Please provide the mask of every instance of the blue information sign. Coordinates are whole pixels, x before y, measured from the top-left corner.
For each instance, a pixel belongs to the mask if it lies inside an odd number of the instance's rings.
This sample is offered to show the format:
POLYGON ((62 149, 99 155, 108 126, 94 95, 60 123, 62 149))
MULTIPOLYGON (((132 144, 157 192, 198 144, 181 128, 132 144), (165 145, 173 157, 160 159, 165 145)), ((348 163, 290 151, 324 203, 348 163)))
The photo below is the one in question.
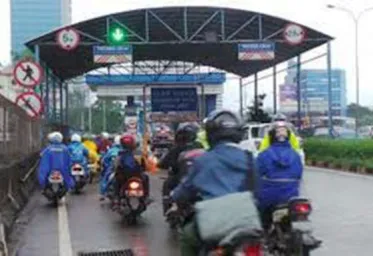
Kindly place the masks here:
POLYGON ((151 96, 152 112, 180 112, 184 111, 191 112, 197 112, 198 102, 197 92, 196 88, 151 88, 151 96))

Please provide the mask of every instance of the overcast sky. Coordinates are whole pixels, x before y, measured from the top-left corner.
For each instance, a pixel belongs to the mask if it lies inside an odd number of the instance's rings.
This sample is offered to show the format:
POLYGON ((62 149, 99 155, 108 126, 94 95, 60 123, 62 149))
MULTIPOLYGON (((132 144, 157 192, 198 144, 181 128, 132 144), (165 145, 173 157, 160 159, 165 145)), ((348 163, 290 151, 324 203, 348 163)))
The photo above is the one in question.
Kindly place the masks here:
MULTIPOLYGON (((353 35, 354 29, 354 24, 352 20, 347 14, 340 11, 325 8, 328 3, 348 8, 357 13, 366 8, 373 7, 373 0, 293 0, 265 0, 261 1, 255 0, 210 0, 206 1, 194 0, 155 0, 151 1, 147 0, 73 0, 73 22, 81 21, 106 14, 140 8, 151 7, 192 5, 199 6, 203 5, 229 7, 251 10, 292 20, 333 36, 336 40, 332 44, 332 51, 333 67, 346 69, 347 79, 348 101, 351 102, 355 101, 354 39, 353 35)), ((373 106, 373 67, 372 63, 373 57, 373 11, 362 16, 359 26, 360 34, 360 55, 361 103, 366 105, 373 106)), ((10 57, 10 13, 9 0, 0 0, 0 34, 3 39, 0 49, 0 61, 8 64, 10 57)), ((235 109, 238 105, 238 81, 230 80, 225 87, 225 105, 235 109)), ((260 82, 260 92, 272 93, 270 78, 260 82)), ((318 61, 305 65, 304 68, 326 68, 326 59, 322 58, 318 61)), ((302 59, 307 59, 323 52, 326 48, 316 50, 305 55, 302 59)), ((249 101, 252 97, 252 85, 247 87, 246 95, 249 101)), ((267 101, 270 107, 272 100, 270 96, 267 101)), ((277 77, 282 82, 283 74, 277 77)))

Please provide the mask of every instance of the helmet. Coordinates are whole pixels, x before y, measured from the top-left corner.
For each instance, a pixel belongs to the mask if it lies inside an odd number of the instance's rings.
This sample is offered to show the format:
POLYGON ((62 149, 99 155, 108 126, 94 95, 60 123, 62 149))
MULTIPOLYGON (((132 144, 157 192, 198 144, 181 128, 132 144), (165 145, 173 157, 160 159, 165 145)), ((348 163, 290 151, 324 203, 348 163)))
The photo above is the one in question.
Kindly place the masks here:
POLYGON ((286 115, 282 114, 283 113, 279 113, 275 115, 274 115, 272 119, 272 122, 283 121, 287 122, 287 119, 286 115))
POLYGON ((80 135, 76 134, 73 134, 71 137, 71 141, 74 142, 81 142, 82 139, 80 135))
POLYGON ((110 135, 108 134, 110 133, 104 132, 101 133, 102 138, 107 139, 109 139, 110 135))
POLYGON ((290 129, 287 122, 283 121, 276 121, 272 126, 271 131, 270 129, 269 134, 270 144, 272 144, 274 142, 280 141, 285 141, 289 139, 291 130, 290 129), (281 129, 281 128, 285 128, 286 129, 281 129))
POLYGON ((121 143, 121 137, 122 136, 119 135, 115 136, 114 141, 114 145, 120 145, 121 143))
POLYGON ((59 132, 53 132, 49 134, 48 137, 48 141, 51 143, 62 143, 63 139, 63 135, 59 132))
POLYGON ((129 134, 127 134, 123 135, 120 139, 120 144, 125 148, 132 149, 136 148, 136 141, 133 135, 129 134))
POLYGON ((241 119, 238 115, 231 111, 225 110, 221 110, 219 111, 215 111, 210 113, 206 121, 206 130, 208 142, 211 146, 215 145, 220 142, 224 141, 238 143, 242 140, 244 134, 243 125, 241 119))
POLYGON ((179 125, 176 131, 175 138, 176 143, 179 144, 185 144, 190 143, 195 141, 197 137, 197 135, 199 128, 196 124, 192 123, 183 123, 179 125))

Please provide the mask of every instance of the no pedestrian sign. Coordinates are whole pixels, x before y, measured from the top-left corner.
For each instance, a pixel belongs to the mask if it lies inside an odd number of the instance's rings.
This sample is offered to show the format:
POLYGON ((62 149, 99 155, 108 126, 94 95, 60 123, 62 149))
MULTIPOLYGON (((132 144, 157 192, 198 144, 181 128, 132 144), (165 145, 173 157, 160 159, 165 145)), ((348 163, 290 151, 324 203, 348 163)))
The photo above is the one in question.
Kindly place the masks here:
POLYGON ((16 104, 20 107, 25 110, 28 115, 32 118, 35 119, 39 117, 43 111, 43 105, 42 100, 39 95, 38 95, 33 92, 25 92, 27 93, 20 94, 16 99, 16 104))
POLYGON ((303 43, 304 39, 305 41, 306 34, 306 30, 301 26, 296 24, 292 24, 292 23, 286 26, 283 33, 284 38, 287 43, 291 45, 297 45, 303 43))
POLYGON ((13 73, 14 78, 18 85, 31 89, 40 84, 41 81, 43 76, 43 70, 39 64, 33 61, 29 60, 25 60, 18 62, 15 67, 13 73))

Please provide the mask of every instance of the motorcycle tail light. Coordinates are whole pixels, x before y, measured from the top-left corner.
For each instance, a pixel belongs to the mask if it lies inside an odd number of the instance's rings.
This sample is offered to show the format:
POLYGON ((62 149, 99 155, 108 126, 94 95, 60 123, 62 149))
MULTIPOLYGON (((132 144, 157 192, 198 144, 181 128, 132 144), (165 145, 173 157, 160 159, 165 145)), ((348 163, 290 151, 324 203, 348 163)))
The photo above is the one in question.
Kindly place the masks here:
POLYGON ((311 204, 308 202, 298 202, 300 203, 295 203, 292 210, 293 212, 294 213, 298 215, 309 215, 311 213, 312 207, 311 209, 311 204))
POLYGON ((133 181, 129 183, 129 188, 135 190, 140 188, 140 183, 138 182, 133 181))
POLYGON ((244 249, 244 254, 242 255, 249 256, 263 256, 263 252, 261 244, 257 243, 259 244, 255 244, 247 245, 244 249))

